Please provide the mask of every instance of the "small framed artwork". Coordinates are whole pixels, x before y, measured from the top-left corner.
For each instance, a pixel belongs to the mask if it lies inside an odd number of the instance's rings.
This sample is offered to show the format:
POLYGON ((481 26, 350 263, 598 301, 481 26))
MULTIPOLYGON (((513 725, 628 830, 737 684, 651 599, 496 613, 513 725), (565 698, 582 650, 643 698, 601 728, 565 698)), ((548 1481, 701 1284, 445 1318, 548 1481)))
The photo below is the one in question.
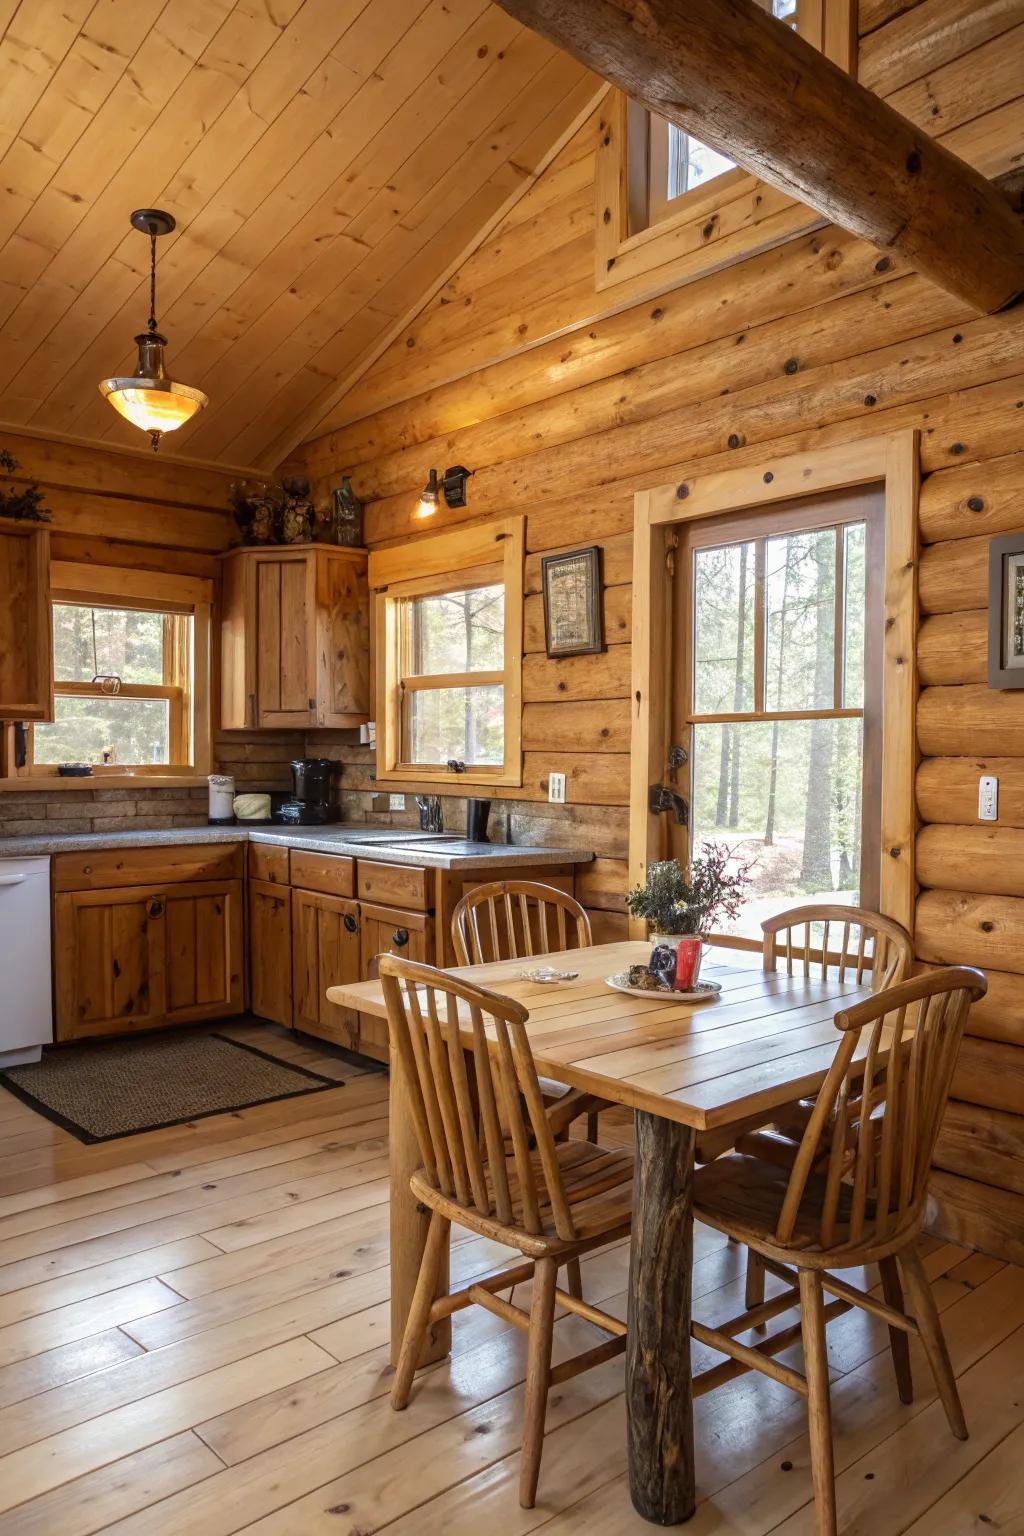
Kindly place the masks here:
POLYGON ((1024 532, 991 540, 989 548, 989 686, 995 689, 1011 689, 1024 688, 1024 532))
POLYGON ((601 592, 600 545, 541 558, 544 605, 546 650, 548 657, 555 658, 596 653, 604 650, 601 592))

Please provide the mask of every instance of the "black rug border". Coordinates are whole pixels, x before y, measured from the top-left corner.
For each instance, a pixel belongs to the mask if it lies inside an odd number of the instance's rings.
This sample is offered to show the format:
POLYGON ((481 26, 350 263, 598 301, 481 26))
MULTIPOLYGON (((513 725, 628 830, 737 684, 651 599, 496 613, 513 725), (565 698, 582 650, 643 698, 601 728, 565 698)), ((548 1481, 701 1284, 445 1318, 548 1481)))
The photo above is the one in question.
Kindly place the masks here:
MULTIPOLYGON (((307 1068, 287 1061, 259 1048, 213 1030, 208 1037, 221 1040, 241 1050, 249 1052, 311 1079, 315 1085, 240 1104, 226 1105, 196 1114, 106 1135, 96 1135, 44 1103, 10 1077, 17 1067, 9 1068, 0 1073, 0 1083, 17 1098, 52 1123, 65 1130, 83 1144, 94 1145, 193 1123, 220 1115, 237 1113, 266 1104, 279 1102, 346 1085, 307 1068)), ((116 1042, 97 1041, 93 1044, 112 1044, 116 1042)), ((183 1032, 175 1038, 188 1038, 183 1032)))

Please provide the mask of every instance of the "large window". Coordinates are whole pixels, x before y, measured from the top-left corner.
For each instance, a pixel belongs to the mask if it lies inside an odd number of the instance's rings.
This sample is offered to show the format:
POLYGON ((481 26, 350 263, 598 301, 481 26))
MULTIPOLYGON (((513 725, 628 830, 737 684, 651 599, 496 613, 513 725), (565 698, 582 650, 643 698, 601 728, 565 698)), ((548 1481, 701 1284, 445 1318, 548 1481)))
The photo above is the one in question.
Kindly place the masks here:
POLYGON ((370 556, 369 583, 375 593, 377 778, 387 780, 515 785, 521 784, 521 682, 523 578, 523 518, 509 519, 379 552, 370 556))
POLYGON ((823 503, 793 505, 760 517, 756 533, 749 517, 693 525, 688 532, 688 600, 684 649, 688 688, 685 713, 691 792, 691 847, 710 841, 729 844, 751 868, 750 897, 731 932, 758 939, 763 918, 792 904, 819 901, 878 907, 881 667, 878 581, 881 499, 858 492, 823 503))

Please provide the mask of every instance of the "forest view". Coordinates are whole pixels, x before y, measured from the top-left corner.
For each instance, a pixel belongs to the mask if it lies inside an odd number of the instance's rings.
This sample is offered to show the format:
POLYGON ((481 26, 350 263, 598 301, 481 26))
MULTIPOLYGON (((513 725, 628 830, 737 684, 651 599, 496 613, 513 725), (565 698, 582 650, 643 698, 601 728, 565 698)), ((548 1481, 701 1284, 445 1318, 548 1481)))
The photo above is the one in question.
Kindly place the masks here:
POLYGON ((864 709, 865 524, 857 522, 839 530, 828 528, 697 550, 694 559, 694 635, 692 781, 692 837, 695 848, 708 840, 731 845, 752 868, 751 896, 732 931, 759 938, 762 918, 788 905, 813 898, 856 903, 859 897, 862 807, 863 715, 794 719, 770 718, 790 713, 864 709), (751 713, 755 708, 755 662, 763 649, 763 710, 757 720, 715 721, 707 716, 751 713), (758 562, 763 562, 763 648, 755 644, 758 562))
MULTIPOLYGON (((502 673, 504 662, 504 587, 500 584, 412 599, 406 607, 408 675, 440 678, 447 674, 502 673)), ((504 760, 504 685, 489 678, 478 683, 408 689, 408 737, 403 757, 411 763, 438 764, 454 759, 470 765, 501 765, 504 760)))
POLYGON ((123 684, 164 685, 164 641, 167 615, 155 612, 53 603, 55 722, 34 727, 34 761, 47 764, 67 762, 103 763, 105 751, 113 754, 110 761, 131 766, 170 762, 170 710, 167 698, 143 698, 99 692, 93 698, 59 693, 62 683, 91 683, 94 677, 118 677, 123 684))

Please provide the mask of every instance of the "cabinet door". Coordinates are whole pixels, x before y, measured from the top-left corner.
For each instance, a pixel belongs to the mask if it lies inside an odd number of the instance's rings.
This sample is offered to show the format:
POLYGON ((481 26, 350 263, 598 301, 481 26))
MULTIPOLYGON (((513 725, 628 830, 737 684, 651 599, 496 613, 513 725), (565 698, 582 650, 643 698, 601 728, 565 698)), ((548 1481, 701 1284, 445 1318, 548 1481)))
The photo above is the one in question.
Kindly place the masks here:
POLYGON ((276 728, 316 724, 316 688, 313 643, 314 588, 312 559, 306 553, 259 556, 255 568, 256 724, 261 727, 276 728))
POLYGON ((359 723, 369 717, 369 604, 365 558, 347 553, 320 550, 316 556, 317 721, 322 726, 340 728, 359 723))
POLYGON ((349 1010, 330 1003, 325 996, 328 986, 359 979, 360 925, 358 903, 343 898, 297 889, 292 891, 293 1020, 294 1027, 350 1047, 355 1039, 356 1016, 349 1010))
POLYGON ((168 887, 165 895, 166 971, 166 1022, 171 1023, 240 1013, 244 1005, 242 893, 241 881, 185 883, 168 887))
POLYGON ((82 891, 57 895, 54 900, 54 955, 57 1039, 64 1040, 144 1029, 163 1022, 166 999, 166 896, 160 889, 130 887, 117 890, 82 891))
POLYGON ((377 974, 375 962, 379 955, 389 953, 417 962, 433 963, 431 920, 422 913, 411 910, 375 906, 362 903, 360 916, 361 938, 361 979, 370 979, 377 974))
POLYGON ((49 597, 49 533, 31 525, 3 523, 0 527, 0 719, 41 722, 53 720, 52 641, 49 597))
POLYGON ((250 879, 249 896, 250 1005, 253 1014, 289 1027, 292 1023, 292 975, 291 892, 286 886, 250 879))

